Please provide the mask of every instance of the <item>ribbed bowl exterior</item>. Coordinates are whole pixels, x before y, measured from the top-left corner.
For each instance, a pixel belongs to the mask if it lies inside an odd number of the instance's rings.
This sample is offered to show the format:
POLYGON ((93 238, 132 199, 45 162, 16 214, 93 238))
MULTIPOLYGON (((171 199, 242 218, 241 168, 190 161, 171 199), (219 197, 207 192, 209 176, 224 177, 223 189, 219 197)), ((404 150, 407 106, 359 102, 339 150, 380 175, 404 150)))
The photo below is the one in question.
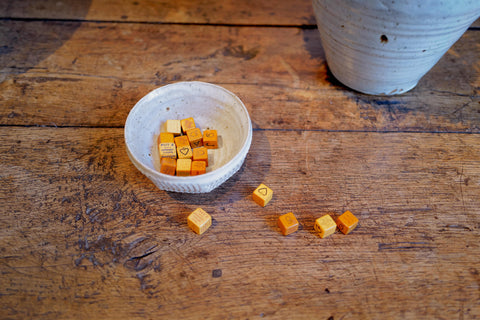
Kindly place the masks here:
POLYGON ((127 153, 134 166, 155 184, 160 190, 187 193, 204 193, 209 192, 221 185, 240 169, 248 153, 252 140, 252 125, 247 109, 239 98, 229 91, 219 86, 203 82, 191 81, 169 84, 151 92, 144 97, 133 107, 128 116, 125 125, 125 140, 127 153), (219 138, 223 138, 223 146, 213 151, 218 151, 213 159, 214 164, 205 174, 185 177, 173 176, 160 173, 156 164, 159 160, 154 157, 154 142, 159 133, 160 124, 168 119, 189 117, 191 116, 198 120, 202 120, 214 129, 219 129, 219 138))
POLYGON ((393 1, 329 0, 313 0, 313 5, 322 43, 330 71, 340 82, 353 89, 364 93, 378 95, 389 95, 403 93, 415 87, 418 82, 438 61, 480 15, 480 1, 449 0, 443 1, 422 0, 414 1, 399 0, 393 1))

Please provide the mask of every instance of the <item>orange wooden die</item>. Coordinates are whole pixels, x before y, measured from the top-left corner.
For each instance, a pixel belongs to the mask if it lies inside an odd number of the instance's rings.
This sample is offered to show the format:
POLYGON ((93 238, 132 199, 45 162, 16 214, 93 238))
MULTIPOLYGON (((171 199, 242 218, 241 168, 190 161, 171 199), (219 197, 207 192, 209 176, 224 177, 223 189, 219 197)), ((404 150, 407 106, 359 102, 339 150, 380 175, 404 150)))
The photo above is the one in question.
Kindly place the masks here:
POLYGON ((180 120, 166 120, 166 125, 165 123, 166 128, 166 132, 168 132, 173 134, 176 136, 181 134, 181 125, 180 120))
POLYGON ((173 143, 174 141, 174 135, 171 133, 167 132, 163 132, 159 134, 158 139, 158 144, 163 143, 173 143))
POLYGON ((160 163, 161 167, 160 168, 160 172, 166 174, 171 175, 175 175, 176 169, 176 159, 170 158, 161 158, 160 163))
POLYGON ((315 229, 319 234, 320 238, 324 238, 334 233, 336 230, 337 225, 330 215, 327 214, 315 220, 314 230, 315 229))
POLYGON ((176 175, 179 176, 190 176, 191 168, 191 163, 192 163, 191 159, 178 159, 177 162, 176 171, 176 175))
POLYGON ((182 132, 185 133, 186 133, 187 130, 192 129, 196 127, 194 120, 191 116, 190 118, 183 119, 180 121, 181 123, 182 132))
POLYGON ((265 207, 272 198, 273 194, 273 192, 270 188, 263 184, 260 184, 254 191, 252 195, 252 199, 258 204, 263 207, 265 207))
POLYGON ((283 235, 287 235, 297 231, 298 230, 299 224, 296 218, 293 213, 290 212, 279 217, 278 221, 278 225, 280 228, 283 235))
POLYGON ((206 148, 211 149, 217 149, 218 147, 218 140, 217 131, 215 130, 205 130, 203 134, 203 144, 206 148))
POLYGON ((177 148, 180 147, 186 146, 190 147, 190 143, 188 137, 184 135, 182 135, 174 138, 174 141, 177 148))
POLYGON ((207 167, 208 165, 208 151, 206 147, 202 146, 197 148, 192 149, 192 160, 195 161, 204 161, 207 167))
POLYGON ((350 211, 346 210, 343 214, 338 217, 336 222, 339 229, 342 233, 346 234, 350 233, 353 229, 355 229, 358 224, 359 221, 357 217, 353 215, 350 211))
POLYGON ((206 172, 206 163, 203 161, 192 161, 191 168, 191 175, 193 176, 203 174, 207 173, 206 172))
POLYGON ((186 134, 189 140, 190 144, 190 145, 192 148, 196 148, 202 146, 203 142, 203 137, 200 129, 198 128, 195 128, 187 130, 186 134))
POLYGON ((190 146, 180 146, 182 147, 177 147, 177 155, 178 159, 191 159, 192 157, 192 148, 191 150, 190 146))
POLYGON ((159 154, 160 158, 165 158, 163 157, 172 158, 176 159, 175 158, 177 157, 175 144, 173 143, 163 143, 159 144, 159 154))
POLYGON ((190 214, 187 219, 188 226, 195 232, 198 234, 202 234, 203 233, 211 226, 212 222, 211 216, 201 208, 198 208, 190 214))

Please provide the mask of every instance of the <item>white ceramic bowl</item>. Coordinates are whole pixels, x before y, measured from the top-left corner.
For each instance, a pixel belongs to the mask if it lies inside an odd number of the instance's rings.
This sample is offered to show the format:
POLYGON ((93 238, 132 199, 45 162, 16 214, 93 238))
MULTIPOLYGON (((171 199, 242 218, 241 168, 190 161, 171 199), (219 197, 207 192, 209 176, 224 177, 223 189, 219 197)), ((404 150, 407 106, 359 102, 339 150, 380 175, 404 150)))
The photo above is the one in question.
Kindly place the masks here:
POLYGON ((179 82, 161 87, 149 93, 144 97, 133 107, 128 116, 125 125, 125 142, 128 155, 135 166, 161 190, 178 192, 195 193, 206 193, 216 188, 237 172, 243 163, 251 144, 252 136, 252 125, 247 109, 239 98, 229 91, 219 86, 202 82, 179 82), (156 145, 156 140, 167 119, 182 119, 193 117, 197 126, 202 130, 209 129, 214 129, 218 131, 219 149, 209 149, 209 165, 205 174, 187 177, 172 176, 160 173, 159 168, 158 149, 156 145))

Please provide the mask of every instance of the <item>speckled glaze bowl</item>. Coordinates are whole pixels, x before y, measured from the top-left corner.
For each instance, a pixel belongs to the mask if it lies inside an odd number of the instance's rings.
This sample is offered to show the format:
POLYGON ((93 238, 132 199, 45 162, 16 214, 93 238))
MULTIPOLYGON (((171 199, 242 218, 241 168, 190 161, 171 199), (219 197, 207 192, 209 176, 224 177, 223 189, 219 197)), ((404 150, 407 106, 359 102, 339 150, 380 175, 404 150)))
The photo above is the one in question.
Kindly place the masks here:
POLYGON ((427 73, 480 15, 480 0, 474 0, 374 0, 313 0, 313 5, 323 47, 325 52, 328 65, 333 75, 341 82, 351 88, 364 93, 378 95, 390 95, 403 93, 415 87, 421 77, 427 73))
POLYGON ((252 125, 247 109, 239 98, 229 91, 219 86, 203 82, 179 82, 161 87, 149 93, 144 97, 133 107, 128 116, 125 125, 125 141, 128 155, 135 167, 147 176, 160 190, 189 193, 204 193, 209 192, 219 186, 239 170, 244 161, 250 147, 252 139, 252 125), (209 165, 205 174, 186 177, 167 175, 159 172, 159 158, 156 143, 158 135, 163 130, 163 126, 168 119, 181 119, 193 117, 197 126, 202 129, 217 129, 219 149, 209 149, 209 165))

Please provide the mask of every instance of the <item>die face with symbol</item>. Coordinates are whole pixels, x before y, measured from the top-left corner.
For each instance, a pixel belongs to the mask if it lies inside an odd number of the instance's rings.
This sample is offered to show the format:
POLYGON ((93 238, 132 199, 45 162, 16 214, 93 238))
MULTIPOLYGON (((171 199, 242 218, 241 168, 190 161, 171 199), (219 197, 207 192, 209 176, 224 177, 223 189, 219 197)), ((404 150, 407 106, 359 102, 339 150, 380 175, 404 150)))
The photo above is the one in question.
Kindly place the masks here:
POLYGON ((195 161, 204 161, 207 167, 208 165, 208 151, 206 147, 202 146, 201 147, 195 148, 192 151, 192 160, 195 161))
POLYGON ((191 159, 192 157, 192 148, 191 150, 190 146, 180 146, 182 147, 177 147, 177 153, 178 159, 191 159))
POLYGON ((217 131, 215 130, 210 130, 205 130, 203 134, 203 142, 205 147, 211 149, 217 149, 218 147, 218 138, 217 131))
POLYGON ((299 224, 296 218, 292 212, 283 215, 279 217, 278 221, 278 225, 281 230, 282 234, 285 235, 285 236, 297 231, 299 226, 299 224))
POLYGON ((268 187, 264 184, 260 184, 254 191, 252 195, 253 200, 258 204, 263 207, 265 207, 272 198, 273 194, 273 191, 268 187))
POLYGON ((160 158, 166 157, 171 158, 175 158, 177 157, 176 148, 174 143, 163 143, 159 144, 159 154, 160 158))
POLYGON ((186 131, 186 134, 190 143, 190 145, 192 148, 196 148, 202 146, 203 144, 203 136, 200 129, 198 128, 194 128, 186 131))

